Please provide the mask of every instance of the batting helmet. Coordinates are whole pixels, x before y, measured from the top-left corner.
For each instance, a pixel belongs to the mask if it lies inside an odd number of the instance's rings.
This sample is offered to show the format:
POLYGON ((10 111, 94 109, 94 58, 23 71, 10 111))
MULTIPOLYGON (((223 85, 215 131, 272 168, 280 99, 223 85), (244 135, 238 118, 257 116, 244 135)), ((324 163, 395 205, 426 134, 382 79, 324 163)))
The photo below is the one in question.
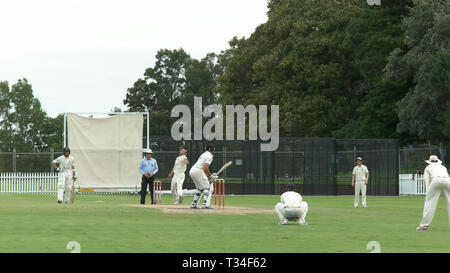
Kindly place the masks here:
POLYGON ((207 143, 206 146, 206 150, 212 152, 215 150, 214 145, 211 143, 207 143))
POLYGON ((70 149, 68 147, 64 147, 63 150, 63 154, 67 152, 70 153, 71 153, 70 149))
POLYGON ((295 185, 293 184, 288 184, 286 187, 287 191, 295 191, 295 185))

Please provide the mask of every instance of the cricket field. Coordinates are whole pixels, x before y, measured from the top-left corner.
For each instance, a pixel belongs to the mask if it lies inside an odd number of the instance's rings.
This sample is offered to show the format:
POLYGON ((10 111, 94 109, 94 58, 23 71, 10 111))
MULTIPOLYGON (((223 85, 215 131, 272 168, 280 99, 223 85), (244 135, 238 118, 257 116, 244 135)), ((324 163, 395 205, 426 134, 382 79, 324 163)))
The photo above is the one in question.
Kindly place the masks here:
POLYGON ((163 196, 162 205, 150 206, 139 206, 139 197, 135 195, 77 195, 74 204, 57 204, 55 196, 51 195, 25 194, 9 195, 0 195, 0 252, 25 252, 38 253, 71 252, 67 248, 68 243, 73 241, 78 242, 82 253, 96 253, 100 252, 115 253, 190 253, 194 252, 219 253, 285 253, 322 252, 367 253, 373 250, 368 244, 374 240, 382 252, 450 252, 450 229, 445 198, 441 198, 433 223, 428 231, 415 231, 421 218, 424 202, 423 197, 367 197, 368 208, 353 208, 353 196, 304 196, 304 201, 309 202, 309 211, 307 217, 308 226, 299 226, 294 222, 281 226, 273 210, 274 206, 279 200, 279 196, 263 195, 237 196, 227 196, 225 210, 217 208, 206 213, 201 210, 193 210, 187 209, 193 196, 186 196, 183 205, 178 205, 179 209, 161 209, 173 202, 171 196, 163 196), (247 208, 242 210, 232 208, 247 208))

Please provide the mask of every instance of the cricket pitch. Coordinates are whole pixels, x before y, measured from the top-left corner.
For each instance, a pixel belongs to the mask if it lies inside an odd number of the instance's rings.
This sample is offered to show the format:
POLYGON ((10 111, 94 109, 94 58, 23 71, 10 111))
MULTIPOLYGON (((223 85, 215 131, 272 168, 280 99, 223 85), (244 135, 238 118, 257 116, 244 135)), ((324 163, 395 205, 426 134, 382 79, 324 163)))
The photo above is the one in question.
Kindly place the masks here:
POLYGON ((260 209, 256 208, 240 207, 235 207, 231 206, 221 207, 220 208, 217 206, 212 209, 192 209, 187 205, 151 205, 129 204, 121 204, 125 206, 144 208, 149 209, 157 209, 161 210, 165 213, 169 213, 192 214, 236 214, 240 215, 251 214, 274 214, 275 212, 274 210, 260 209))

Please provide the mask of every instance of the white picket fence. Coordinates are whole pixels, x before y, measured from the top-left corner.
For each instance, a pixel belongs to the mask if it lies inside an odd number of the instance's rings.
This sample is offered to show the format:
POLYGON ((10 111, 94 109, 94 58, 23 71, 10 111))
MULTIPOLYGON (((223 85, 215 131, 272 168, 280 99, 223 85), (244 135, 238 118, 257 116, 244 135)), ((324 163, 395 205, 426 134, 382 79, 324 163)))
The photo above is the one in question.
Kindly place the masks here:
POLYGON ((415 175, 414 179, 413 180, 412 174, 400 174, 399 177, 399 195, 426 195, 426 184, 423 175, 415 175))
POLYGON ((57 173, 0 173, 0 193, 57 193, 57 183, 58 177, 57 173))

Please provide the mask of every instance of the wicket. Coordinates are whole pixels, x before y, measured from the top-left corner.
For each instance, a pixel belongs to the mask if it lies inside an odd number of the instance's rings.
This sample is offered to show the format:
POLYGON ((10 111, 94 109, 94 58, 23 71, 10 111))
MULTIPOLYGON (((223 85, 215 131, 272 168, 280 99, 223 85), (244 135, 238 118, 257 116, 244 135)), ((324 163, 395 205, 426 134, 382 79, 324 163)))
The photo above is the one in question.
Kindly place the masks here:
POLYGON ((161 201, 162 191, 162 185, 161 181, 157 180, 159 181, 154 181, 153 186, 153 195, 154 203, 157 204, 161 204, 162 200, 161 201))
POLYGON ((219 203, 219 207, 220 207, 222 202, 222 204, 223 209, 225 206, 225 180, 223 179, 215 179, 214 182, 214 204, 217 205, 217 199, 219 203))

